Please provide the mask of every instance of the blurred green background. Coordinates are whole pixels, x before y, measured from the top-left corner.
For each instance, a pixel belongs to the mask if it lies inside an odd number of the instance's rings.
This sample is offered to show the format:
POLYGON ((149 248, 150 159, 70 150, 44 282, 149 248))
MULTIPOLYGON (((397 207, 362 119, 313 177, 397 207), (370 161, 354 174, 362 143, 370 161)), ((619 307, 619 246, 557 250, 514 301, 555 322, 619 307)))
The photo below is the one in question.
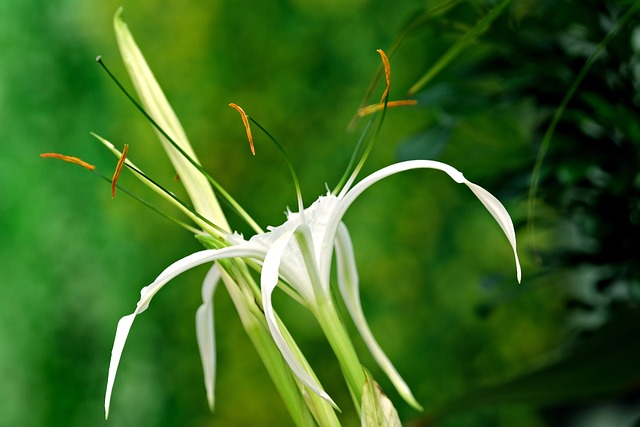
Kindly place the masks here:
MULTIPOLYGON (((251 157, 239 116, 226 105, 235 101, 272 132, 286 148, 299 175, 307 204, 338 182, 362 128, 346 130, 379 68, 378 47, 392 54, 392 99, 401 99, 415 82, 495 8, 506 4, 488 29, 467 41, 450 63, 414 95, 418 107, 391 110, 365 172, 413 157, 445 160, 500 198, 515 219, 524 274, 523 284, 517 286, 510 248, 498 227, 470 192, 436 172, 411 172, 376 185, 355 204, 344 220, 352 233, 361 277, 363 306, 376 336, 426 409, 417 414, 401 401, 353 334, 363 359, 409 425, 476 426, 630 426, 639 416, 639 374, 640 162, 640 23, 637 12, 627 16, 568 104, 540 171, 536 210, 528 216, 528 186, 543 136, 555 111, 596 48, 636 1, 544 1, 330 0, 167 2, 148 1, 4 0, 0 4, 0 390, 0 426, 102 426, 107 367, 117 320, 134 309, 140 290, 170 263, 200 248, 195 238, 122 194, 111 200, 109 186, 81 168, 40 158, 40 152, 58 152, 83 158, 109 176, 116 162, 88 133, 93 130, 119 146, 130 144, 129 158, 179 195, 181 188, 150 127, 93 61, 98 53, 129 88, 117 50, 110 20, 120 4, 131 29, 184 126, 203 164, 262 226, 281 224, 287 206, 295 207, 295 193, 284 160, 262 135, 257 135, 257 157, 251 157), (394 53, 391 48, 401 34, 407 35, 394 53), (532 218, 536 229, 526 233, 532 218)), ((208 412, 193 325, 205 269, 197 269, 175 280, 157 296, 131 332, 115 386, 109 426, 290 426, 290 419, 246 336, 223 288, 216 296, 218 355, 217 403, 215 413, 208 412)), ((344 425, 357 425, 338 366, 313 319, 282 294, 275 303, 328 391, 344 409, 344 425)), ((150 195, 125 173, 120 183, 142 195, 150 195)), ((230 216, 233 226, 248 234, 241 222, 230 216)), ((378 83, 371 99, 376 100, 384 87, 378 83)))

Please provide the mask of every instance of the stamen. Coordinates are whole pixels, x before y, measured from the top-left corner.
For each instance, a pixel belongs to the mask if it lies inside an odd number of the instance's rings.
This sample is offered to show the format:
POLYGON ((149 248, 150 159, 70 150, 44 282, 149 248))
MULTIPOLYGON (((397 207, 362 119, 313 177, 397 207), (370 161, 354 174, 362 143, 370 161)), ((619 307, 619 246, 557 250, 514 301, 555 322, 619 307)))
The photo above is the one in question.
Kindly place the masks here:
MULTIPOLYGON (((372 114, 385 108, 385 102, 379 102, 381 103, 374 104, 364 107, 363 107, 358 110, 358 117, 362 117, 367 115, 372 114)), ((417 100, 399 100, 397 101, 391 101, 387 102, 387 108, 402 106, 408 106, 417 105, 417 100)))
POLYGON ((160 126, 132 96, 119 81, 102 60, 101 56, 97 56, 96 60, 127 98, 134 106, 169 143, 195 168, 205 177, 229 204, 234 211, 255 231, 260 234, 264 232, 260 227, 219 183, 197 162, 160 126))
POLYGON ((111 181, 112 187, 112 199, 114 199, 117 186, 117 181, 120 175, 126 159, 128 151, 129 145, 124 143, 124 147, 121 155, 118 161, 111 181))
POLYGON ((246 129, 252 152, 255 156, 255 152, 253 144, 253 140, 249 125, 249 121, 255 124, 276 146, 283 155, 288 165, 293 179, 299 206, 299 211, 302 215, 304 209, 301 191, 298 179, 292 164, 283 146, 278 142, 276 138, 272 135, 259 123, 254 119, 246 114, 243 109, 234 103, 230 103, 229 106, 235 109, 240 113, 246 129))
POLYGON ((384 102, 384 101, 388 94, 390 86, 390 74, 391 76, 390 68, 390 64, 388 59, 385 53, 382 49, 378 49, 377 51, 380 55, 383 63, 385 74, 386 83, 386 87, 381 98, 381 103, 384 102))
MULTIPOLYGON (((388 96, 390 87, 390 64, 388 58, 382 49, 376 50, 381 56, 385 73, 386 87, 379 104, 375 104, 371 106, 362 108, 358 112, 359 116, 367 114, 374 111, 382 110, 382 114, 375 130, 362 154, 360 159, 357 164, 353 167, 360 152, 361 147, 373 123, 375 117, 372 117, 359 140, 347 167, 341 179, 331 194, 336 194, 340 197, 345 194, 353 183, 368 157, 374 145, 381 130, 384 120, 387 108, 391 104, 388 100, 388 96)), ((406 101, 396 101, 394 105, 413 105, 412 101, 408 100, 406 101)))
POLYGON ((249 141, 252 154, 255 156, 255 150, 253 142, 253 139, 249 123, 248 117, 244 111, 241 107, 234 103, 230 103, 229 106, 237 110, 240 114, 246 130, 248 141, 249 141))
POLYGON ((95 170, 95 166, 84 161, 76 157, 63 155, 56 153, 42 153, 39 157, 46 158, 54 158, 62 160, 71 163, 79 165, 91 171, 95 170))

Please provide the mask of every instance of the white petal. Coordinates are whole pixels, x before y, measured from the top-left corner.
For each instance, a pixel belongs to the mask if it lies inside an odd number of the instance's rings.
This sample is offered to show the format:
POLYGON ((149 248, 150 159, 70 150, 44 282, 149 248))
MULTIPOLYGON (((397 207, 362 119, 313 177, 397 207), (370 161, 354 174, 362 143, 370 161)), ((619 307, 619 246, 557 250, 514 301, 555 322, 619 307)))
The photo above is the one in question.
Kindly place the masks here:
POLYGON ((262 300, 264 312, 269 329, 274 340, 283 357, 295 375, 312 391, 335 406, 335 404, 329 396, 304 368, 300 363, 291 350, 279 328, 272 302, 272 292, 276 288, 279 277, 279 268, 283 254, 293 235, 296 229, 294 227, 284 232, 274 241, 266 255, 263 265, 261 277, 261 286, 262 300))
POLYGON ((198 309, 196 313, 196 335, 203 368, 204 378, 208 404, 211 411, 214 409, 215 397, 216 352, 215 343, 215 331, 214 318, 213 295, 220 279, 220 272, 216 263, 209 271, 205 277, 202 287, 202 295, 203 303, 198 309))
POLYGON ((498 223, 507 237, 512 247, 514 254, 516 265, 518 282, 521 282, 521 268, 517 252, 515 230, 509 214, 499 200, 486 190, 483 188, 466 180, 465 184, 470 188, 491 214, 498 223))
POLYGON ((154 295, 170 280, 185 271, 199 265, 219 259, 239 257, 244 257, 261 258, 264 254, 256 248, 248 246, 233 246, 217 250, 205 250, 190 255, 176 262, 163 271, 153 283, 145 287, 141 291, 141 298, 138 303, 135 310, 132 314, 125 316, 119 321, 113 346, 109 369, 105 400, 105 415, 108 416, 111 395, 118 366, 127 337, 135 317, 146 309, 154 295))
POLYGON ((421 406, 416 400, 408 386, 383 351, 375 339, 364 316, 359 295, 359 281, 352 243, 346 226, 341 222, 336 235, 336 260, 338 285, 346 306, 356 326, 369 350, 380 367, 386 374, 405 401, 418 410, 422 410, 421 406))
POLYGON ((105 419, 107 419, 109 414, 109 410, 112 391, 117 369, 128 334, 137 313, 134 313, 129 315, 122 317, 118 323, 109 367, 105 401, 105 419))
POLYGON ((422 168, 435 169, 442 170, 452 177, 455 181, 461 183, 465 181, 464 176, 454 168, 444 163, 428 160, 414 160, 394 164, 381 169, 368 176, 356 184, 353 188, 349 189, 345 187, 338 196, 340 200, 327 224, 325 237, 322 246, 319 263, 321 271, 321 277, 325 277, 328 273, 330 269, 333 246, 333 240, 339 224, 347 210, 359 195, 372 185, 381 180, 391 175, 404 171, 422 168))
POLYGON ((488 209, 501 226, 514 250, 518 281, 520 281, 521 270, 516 250, 516 242, 511 219, 503 205, 487 191, 465 179, 462 173, 451 166, 441 162, 426 160, 412 160, 391 165, 381 169, 366 177, 347 192, 343 191, 339 196, 343 198, 336 208, 330 222, 327 226, 327 231, 323 245, 323 251, 319 262, 323 270, 330 264, 332 242, 340 222, 349 207, 361 193, 375 183, 391 175, 408 170, 419 169, 436 169, 447 173, 454 181, 468 186, 488 209))

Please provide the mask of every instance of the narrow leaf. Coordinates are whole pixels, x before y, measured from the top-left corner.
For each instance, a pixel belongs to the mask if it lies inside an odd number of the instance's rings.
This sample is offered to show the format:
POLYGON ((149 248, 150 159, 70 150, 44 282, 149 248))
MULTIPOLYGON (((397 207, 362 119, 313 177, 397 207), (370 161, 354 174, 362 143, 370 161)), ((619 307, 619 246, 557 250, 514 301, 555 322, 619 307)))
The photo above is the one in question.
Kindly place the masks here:
MULTIPOLYGON (((176 115, 165 96, 123 19, 121 7, 114 16, 114 28, 121 56, 135 88, 146 111, 156 122, 182 149, 186 154, 199 164, 198 160, 176 115)), ((156 130, 159 138, 191 199, 196 211, 222 228, 229 229, 228 224, 208 181, 188 160, 171 145, 167 139, 156 130)))

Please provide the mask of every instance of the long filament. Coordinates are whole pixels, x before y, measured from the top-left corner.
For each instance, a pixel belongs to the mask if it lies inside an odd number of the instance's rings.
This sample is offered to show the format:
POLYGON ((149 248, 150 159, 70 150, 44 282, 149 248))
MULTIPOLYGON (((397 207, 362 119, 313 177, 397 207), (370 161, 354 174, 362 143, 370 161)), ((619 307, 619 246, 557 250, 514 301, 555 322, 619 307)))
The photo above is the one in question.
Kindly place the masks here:
POLYGON ((99 55, 96 60, 125 95, 141 114, 151 123, 153 127, 159 131, 180 154, 206 178, 223 197, 237 214, 257 233, 264 233, 260 227, 218 182, 209 174, 174 141, 164 130, 129 93, 104 63, 99 55))

